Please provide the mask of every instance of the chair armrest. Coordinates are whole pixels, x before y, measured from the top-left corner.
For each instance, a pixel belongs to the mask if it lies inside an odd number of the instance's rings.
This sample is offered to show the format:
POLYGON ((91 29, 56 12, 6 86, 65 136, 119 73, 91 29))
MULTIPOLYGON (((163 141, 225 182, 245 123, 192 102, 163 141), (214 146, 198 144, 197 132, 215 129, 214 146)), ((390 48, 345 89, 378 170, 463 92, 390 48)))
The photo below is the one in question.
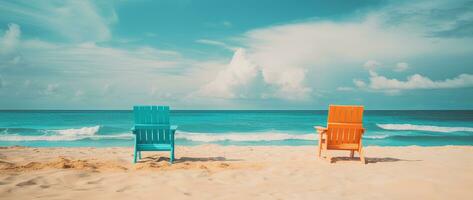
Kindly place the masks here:
POLYGON ((326 127, 318 126, 314 126, 314 127, 317 131, 319 133, 325 133, 328 129, 326 127))
POLYGON ((175 133, 178 127, 177 125, 172 125, 170 126, 171 134, 171 138, 172 136, 171 143, 173 149, 174 147, 174 143, 175 143, 174 139, 175 137, 175 133))
POLYGON ((176 125, 171 125, 170 128, 173 133, 177 130, 178 126, 176 125))

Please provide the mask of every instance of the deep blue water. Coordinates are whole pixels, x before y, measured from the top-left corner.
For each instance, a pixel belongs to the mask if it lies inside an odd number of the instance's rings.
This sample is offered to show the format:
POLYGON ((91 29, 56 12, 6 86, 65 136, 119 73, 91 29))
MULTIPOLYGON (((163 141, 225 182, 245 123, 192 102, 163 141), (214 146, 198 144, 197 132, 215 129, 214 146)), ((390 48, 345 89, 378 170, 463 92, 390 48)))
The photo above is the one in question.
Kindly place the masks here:
MULTIPOLYGON (((317 143, 313 125, 326 125, 327 111, 180 111, 171 111, 171 123, 180 126, 176 135, 176 145, 194 145, 210 143, 225 145, 313 145, 317 143)), ((129 130, 133 123, 132 111, 0 111, 0 146, 20 145, 25 146, 133 146, 133 136, 129 130)), ((364 145, 394 146, 413 145, 427 146, 450 145, 473 145, 473 111, 365 111, 364 120, 364 125, 367 130, 363 140, 364 145)))

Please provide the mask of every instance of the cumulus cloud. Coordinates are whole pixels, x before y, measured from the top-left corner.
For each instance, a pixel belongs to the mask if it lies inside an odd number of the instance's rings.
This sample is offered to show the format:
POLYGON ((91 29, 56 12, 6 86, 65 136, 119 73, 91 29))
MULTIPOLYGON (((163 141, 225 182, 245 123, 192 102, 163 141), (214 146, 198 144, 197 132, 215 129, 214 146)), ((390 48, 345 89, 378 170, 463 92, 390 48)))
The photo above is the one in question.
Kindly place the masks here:
MULTIPOLYGON (((324 79, 340 77, 336 73, 332 73, 337 68, 349 71, 355 71, 353 63, 365 63, 366 69, 374 69, 382 64, 376 60, 383 60, 390 64, 397 60, 422 55, 426 56, 445 55, 453 55, 459 52, 473 52, 473 46, 460 44, 473 40, 469 39, 443 39, 426 37, 423 29, 409 27, 409 30, 402 26, 390 26, 386 21, 386 16, 369 14, 360 20, 347 21, 343 22, 322 21, 318 20, 266 27, 250 31, 244 34, 241 39, 247 51, 247 58, 261 68, 265 82, 285 88, 279 91, 296 93, 297 98, 301 96, 309 96, 314 91, 325 88, 313 83, 323 75, 324 79), (366 57, 374 59, 366 61, 366 57), (410 48, 405 48, 408 43, 410 48)), ((407 63, 396 66, 395 70, 402 71, 408 68, 407 63)), ((356 85, 363 86, 363 81, 356 81, 356 85)), ((280 96, 291 96, 287 93, 280 96)))
POLYGON ((247 58, 245 50, 240 48, 235 51, 232 59, 226 68, 218 73, 214 80, 205 85, 199 90, 197 94, 202 96, 231 99, 234 98, 256 98, 261 95, 261 88, 264 87, 264 82, 261 70, 247 58))
POLYGON ((16 24, 12 23, 8 25, 8 28, 3 35, 4 36, 0 36, 0 54, 6 54, 12 52, 17 46, 20 38, 21 32, 20 27, 16 24))
POLYGON ((304 86, 303 83, 305 75, 305 71, 303 69, 295 68, 289 68, 282 71, 273 71, 269 68, 258 65, 248 57, 246 50, 242 48, 238 48, 235 52, 231 61, 226 68, 220 71, 217 75, 214 80, 205 85, 199 90, 198 94, 203 96, 233 99, 258 98, 262 99, 271 98, 276 98, 290 100, 305 100, 310 95, 311 89, 304 86))
POLYGON ((407 77, 405 81, 395 79, 391 79, 381 75, 371 70, 368 84, 360 80, 354 80, 355 86, 362 88, 366 88, 377 91, 387 91, 389 92, 405 90, 426 89, 439 89, 460 88, 464 88, 473 87, 473 75, 469 74, 461 74, 456 77, 450 79, 440 80, 431 80, 430 78, 423 76, 419 74, 415 74, 407 77))
MULTIPOLYGON (((337 64, 346 63, 360 63, 366 61, 366 57, 372 57, 378 59, 391 59, 394 57, 402 57, 413 56, 425 53, 432 49, 437 49, 436 45, 441 46, 442 42, 436 44, 430 39, 417 34, 411 34, 403 33, 399 30, 395 31, 387 30, 379 21, 371 19, 357 22, 345 22, 313 21, 294 24, 283 25, 254 30, 247 33, 244 38, 252 59, 260 65, 270 68, 274 68, 274 71, 290 68, 310 68, 323 69, 337 64), (405 43, 412 43, 412 48, 405 49, 405 43)), ((371 67, 379 65, 379 63, 373 60, 366 63, 371 67)))
POLYGON ((398 62, 400 63, 397 63, 394 69, 394 71, 399 72, 401 72, 407 70, 409 67, 408 63, 402 62, 398 62))
POLYGON ((287 69, 279 71, 275 71, 271 69, 263 69, 263 74, 267 83, 275 85, 279 87, 279 90, 276 91, 275 96, 282 99, 295 100, 308 100, 311 95, 312 89, 305 84, 305 81, 307 70, 305 69, 295 67, 293 68, 287 69))
MULTIPOLYGON (((359 18, 342 21, 311 20, 294 23, 271 26, 252 30, 240 37, 242 44, 247 50, 247 57, 260 68, 266 83, 279 86, 280 96, 290 96, 295 93, 297 97, 303 96, 307 97, 318 90, 327 90, 327 84, 321 80, 340 79, 340 72, 353 72, 357 70, 354 63, 364 63, 364 67, 370 71, 382 67, 381 60, 385 63, 393 63, 418 56, 429 57, 434 57, 473 53, 473 46, 464 44, 473 42, 473 38, 454 38, 428 37, 436 29, 432 27, 427 27, 422 24, 430 19, 432 24, 442 24, 439 19, 432 16, 419 19, 419 23, 412 23, 413 20, 406 20, 394 21, 399 14, 409 11, 422 10, 428 12, 435 10, 441 14, 449 15, 448 10, 438 10, 438 2, 430 4, 398 4, 391 6, 387 6, 379 11, 368 12, 359 18), (405 48, 408 43, 410 48, 405 48)), ((398 72, 410 69, 407 62, 399 62, 393 66, 392 70, 398 72)), ((369 83, 356 79, 353 83, 358 87, 368 87, 369 83)), ((337 91, 347 91, 348 87, 339 87, 337 91)), ((455 3, 452 7, 460 8, 462 4, 455 3)), ((414 12, 411 17, 423 14, 414 12)), ((344 77, 349 77, 349 74, 343 74, 344 77)), ((438 25, 438 29, 444 26, 438 25)))
MULTIPOLYGON (((45 30, 49 33, 63 36, 61 43, 46 42, 39 39, 30 39, 17 42, 15 49, 22 54, 16 62, 25 68, 15 68, 29 73, 8 70, 22 75, 15 77, 22 82, 26 79, 34 80, 34 85, 55 82, 61 83, 61 91, 69 91, 72 96, 76 90, 67 90, 67 88, 77 88, 60 81, 72 79, 82 83, 88 96, 92 94, 94 89, 101 93, 121 95, 126 94, 127 98, 108 98, 107 103, 112 100, 140 101, 142 96, 151 94, 158 96, 162 94, 187 94, 196 91, 201 96, 226 99, 275 98, 299 100, 312 98, 319 90, 332 91, 334 87, 339 91, 348 91, 359 88, 377 91, 398 91, 415 88, 419 81, 423 87, 417 89, 440 88, 450 88, 445 85, 467 85, 471 72, 463 71, 463 75, 444 80, 434 80, 417 74, 404 80, 388 78, 389 74, 382 76, 373 71, 367 80, 359 79, 353 80, 354 87, 337 87, 344 80, 352 80, 363 63, 368 65, 367 69, 373 70, 382 65, 377 61, 382 61, 385 66, 391 66, 394 71, 415 70, 406 63, 390 64, 417 58, 443 57, 448 58, 457 55, 468 55, 473 52, 472 37, 449 33, 460 28, 462 18, 471 19, 459 3, 453 2, 454 6, 439 6, 437 2, 420 4, 409 2, 405 4, 398 3, 358 15, 349 19, 341 19, 333 21, 314 19, 258 28, 239 35, 229 37, 222 40, 202 39, 194 41, 198 43, 223 47, 236 52, 229 64, 224 57, 219 60, 208 60, 187 58, 177 52, 148 47, 102 45, 99 41, 106 41, 111 39, 110 25, 118 21, 112 6, 99 6, 88 1, 61 1, 52 5, 48 2, 37 1, 26 7, 13 3, 0 2, 0 19, 15 22, 23 26, 34 26, 32 30, 45 30), (454 16, 446 21, 430 15, 454 16), (222 41, 231 42, 243 48, 238 50, 222 41), (110 81, 114 92, 100 79, 110 81), (164 85, 157 90, 151 88, 164 85), (96 85, 106 85, 103 88, 96 85)), ((58 86, 51 86, 51 91, 58 90, 58 86)), ((9 81, 14 79, 5 74, 9 81)), ((9 60, 15 62, 14 56, 9 60)), ((217 26, 223 27, 220 21, 217 26)))

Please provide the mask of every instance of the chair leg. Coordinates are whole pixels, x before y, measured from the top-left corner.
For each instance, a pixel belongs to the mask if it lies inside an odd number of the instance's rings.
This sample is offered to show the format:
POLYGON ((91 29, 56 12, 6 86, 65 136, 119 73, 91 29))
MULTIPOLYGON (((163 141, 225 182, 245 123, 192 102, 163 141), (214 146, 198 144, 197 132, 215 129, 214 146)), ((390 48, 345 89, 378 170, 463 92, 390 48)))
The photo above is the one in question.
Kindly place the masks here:
POLYGON ((350 153, 350 158, 354 158, 354 150, 351 150, 350 153))
POLYGON ((172 164, 174 160, 174 149, 175 148, 171 149, 170 156, 170 163, 172 164))
POLYGON ((322 133, 319 133, 319 140, 318 153, 318 157, 321 158, 322 149, 323 141, 322 133))
POLYGON ((138 153, 135 148, 134 154, 134 158, 133 163, 136 163, 137 161, 137 153, 138 153))
POLYGON ((360 162, 361 160, 362 164, 366 164, 366 163, 363 150, 361 149, 363 148, 360 148, 359 152, 360 158, 360 162))
POLYGON ((141 151, 139 151, 138 153, 138 157, 141 161, 142 158, 141 151))

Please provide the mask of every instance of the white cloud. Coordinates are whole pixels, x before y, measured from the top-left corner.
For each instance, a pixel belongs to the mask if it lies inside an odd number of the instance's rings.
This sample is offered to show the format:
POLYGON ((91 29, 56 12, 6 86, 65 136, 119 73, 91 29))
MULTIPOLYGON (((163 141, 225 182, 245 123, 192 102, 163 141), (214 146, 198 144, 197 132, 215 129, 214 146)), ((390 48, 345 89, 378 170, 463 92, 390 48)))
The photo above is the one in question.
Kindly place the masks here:
POLYGON ((394 69, 394 71, 399 72, 401 72, 407 70, 409 67, 408 63, 402 62, 398 62, 400 63, 397 63, 394 69))
POLYGON ((403 81, 395 79, 390 79, 384 76, 378 75, 375 71, 370 71, 370 76, 368 84, 360 80, 354 80, 356 86, 362 88, 366 88, 377 91, 387 91, 389 92, 405 90, 426 89, 441 89, 458 88, 462 88, 473 87, 473 75, 469 74, 461 74, 456 77, 450 79, 440 80, 431 80, 430 78, 417 74, 412 75, 407 77, 406 81, 403 81))
POLYGON ((366 83, 364 81, 356 79, 353 80, 353 81, 356 86, 361 88, 366 87, 366 83))
MULTIPOLYGON (((93 42, 81 43, 54 43, 36 39, 25 39, 19 38, 16 48, 12 50, 7 59, 0 59, 0 72, 7 71, 5 75, 19 86, 18 99, 28 95, 28 99, 54 97, 54 101, 72 97, 76 95, 86 95, 101 100, 94 100, 95 103, 102 101, 111 103, 123 102, 127 105, 131 102, 143 102, 142 95, 149 95, 149 89, 153 86, 160 86, 160 94, 154 97, 160 98, 164 97, 171 99, 168 94, 184 96, 187 92, 196 90, 207 81, 209 76, 215 73, 217 66, 221 66, 221 60, 203 61, 190 59, 184 57, 178 52, 145 46, 122 48, 117 48, 101 45, 93 42), (13 61, 17 64, 17 68, 7 68, 13 61), (21 73, 13 73, 21 69, 21 73), (26 90, 37 90, 32 92, 26 90), (124 96, 127 98, 116 98, 124 96)), ((14 86, 8 89, 14 90, 14 86)), ((48 104, 53 104, 52 100, 48 104)))
POLYGON ((311 89, 304 86, 302 82, 304 81, 305 73, 304 69, 293 68, 280 72, 275 73, 267 68, 262 67, 257 65, 250 59, 248 57, 245 49, 239 47, 235 52, 231 61, 225 69, 221 70, 215 78, 210 82, 202 87, 197 94, 202 96, 222 98, 233 99, 258 98, 262 99, 269 98, 276 98, 290 100, 306 100, 310 94, 311 89))
POLYGON ((17 24, 13 24, 13 23, 8 25, 8 29, 5 32, 3 36, 0 36, 0 54, 6 54, 12 52, 16 48, 20 38, 21 32, 20 28, 17 24))
POLYGON ((135 73, 138 69, 143 73, 167 69, 171 70, 179 64, 175 61, 180 58, 180 54, 176 52, 156 49, 149 47, 140 47, 132 49, 124 49, 98 46, 96 43, 66 44, 55 44, 34 40, 27 40, 22 42, 19 51, 29 60, 34 61, 34 65, 43 70, 71 73, 84 73, 89 74, 106 73, 110 74, 128 72, 135 73))
MULTIPOLYGON (((213 97, 225 99, 257 99, 274 98, 300 100, 313 100, 320 91, 348 91, 359 88, 377 91, 388 91, 394 94, 399 91, 412 87, 409 78, 405 81, 390 79, 372 72, 368 81, 357 79, 353 80, 354 87, 337 87, 344 80, 352 80, 359 70, 361 64, 373 61, 367 69, 374 69, 380 65, 378 60, 384 63, 396 63, 400 61, 409 61, 413 58, 446 57, 471 54, 473 50, 472 37, 437 37, 435 33, 453 28, 458 20, 443 20, 438 24, 434 18, 422 16, 426 13, 438 13, 442 6, 428 6, 424 9, 420 5, 398 4, 344 20, 330 21, 312 20, 259 28, 235 37, 225 38, 220 41, 207 39, 196 40, 197 43, 218 46, 234 50, 233 44, 245 48, 236 51, 231 62, 221 60, 208 60, 187 58, 177 52, 145 46, 140 47, 125 45, 118 47, 106 46, 97 41, 109 41, 112 36, 110 26, 119 21, 112 6, 98 6, 97 2, 81 1, 35 2, 27 7, 4 1, 0 1, 0 16, 2 20, 14 22, 26 27, 22 30, 47 30, 41 34, 28 33, 23 35, 38 37, 50 34, 60 34, 62 38, 53 43, 38 39, 24 39, 17 42, 9 59, 0 59, 1 64, 12 61, 24 68, 9 69, 4 71, 23 70, 20 76, 10 77, 14 73, 3 76, 9 81, 8 88, 11 80, 22 84, 24 80, 32 80, 31 88, 40 87, 46 83, 60 83, 60 93, 68 93, 67 97, 73 96, 78 87, 89 95, 93 95, 94 91, 104 97, 93 101, 104 101, 106 106, 120 101, 127 106, 131 102, 143 102, 143 96, 166 97, 170 94, 183 96, 198 90, 197 94, 207 97, 204 102, 213 97), (436 25, 429 27, 425 22, 436 25), (403 19, 396 22, 396 16, 403 19), (113 95, 126 98, 112 98, 113 95), (421 15, 419 20, 415 15, 421 15), (370 79, 376 77, 373 83, 370 79), (406 18, 407 14, 413 18, 406 18)), ((413 76, 416 81, 424 84, 426 88, 448 88, 444 85, 466 85, 470 71, 464 71, 465 74, 451 79, 435 81, 421 75, 413 76)), ((395 71, 416 70, 407 64, 398 63, 391 68, 395 71)), ((226 25, 218 21, 208 27, 222 29, 226 25)), ((50 91, 57 91, 59 87, 52 85, 50 91)), ((194 99, 190 99, 189 105, 195 105, 194 99)), ((144 32, 142 36, 154 36, 144 32)), ((48 91, 44 87, 38 90, 48 91)))
MULTIPOLYGON (((247 58, 260 68, 265 82, 270 85, 277 85, 281 94, 278 96, 292 96, 287 92, 299 93, 296 98, 310 96, 318 90, 327 90, 327 83, 318 80, 340 79, 340 72, 354 72, 358 63, 364 63, 365 68, 374 69, 381 66, 380 60, 391 63, 419 56, 428 57, 446 57, 461 54, 473 54, 473 46, 464 44, 473 43, 473 38, 464 37, 460 38, 427 37, 434 29, 428 29, 423 25, 405 21, 398 23, 392 21, 399 12, 396 7, 388 7, 381 11, 370 12, 365 15, 353 20, 337 21, 328 21, 314 20, 273 26, 252 30, 238 38, 247 51, 247 58)), ((399 63, 392 69, 398 71, 407 70, 410 66, 406 63, 399 63)), ((354 80, 356 87, 365 87, 366 83, 361 80, 354 80)), ((396 4, 400 7, 409 7, 409 4, 396 4)), ((426 10, 437 8, 427 6, 426 10)), ((346 77, 350 75, 342 74, 346 77)))
POLYGON ((57 34, 69 40, 78 42, 93 41, 105 41, 111 38, 110 24, 111 25, 118 21, 113 3, 105 2, 92 2, 87 0, 81 1, 68 0, 64 1, 36 1, 19 0, 12 2, 4 1, 0 1, 0 17, 5 20, 12 21, 28 26, 32 26, 37 29, 45 31, 49 34, 57 34))
MULTIPOLYGON (((365 63, 369 69, 381 65, 377 60, 386 60, 387 62, 420 55, 451 55, 459 51, 468 52, 473 52, 473 47, 461 44, 472 39, 442 39, 425 37, 422 31, 410 31, 393 27, 386 27, 382 19, 368 17, 360 21, 341 22, 319 21, 312 21, 293 24, 281 25, 254 30, 247 33, 241 38, 248 51, 248 59, 261 68, 264 79, 267 83, 280 86, 285 92, 299 93, 296 98, 306 96, 312 92, 322 88, 317 85, 308 83, 318 79, 323 74, 325 80, 329 77, 338 78, 337 74, 333 72, 335 67, 340 67, 348 69, 355 63, 365 62, 367 57, 376 59, 365 63), (404 45, 409 43, 409 49, 404 45)), ((291 96, 288 93, 279 96, 291 96)), ((363 85, 358 80, 357 85, 363 85)))
POLYGON ((304 84, 306 76, 306 70, 304 69, 295 67, 295 68, 286 69, 281 71, 277 71, 269 70, 265 68, 263 70, 263 75, 267 83, 275 85, 279 87, 279 90, 277 90, 275 96, 282 99, 297 100, 308 100, 311 94, 312 89, 304 84))
POLYGON ((403 1, 405 2, 394 1, 387 5, 369 14, 371 17, 382 18, 387 23, 408 31, 420 31, 424 32, 424 35, 430 37, 445 37, 449 38, 462 37, 469 37, 473 36, 471 29, 471 22, 473 22, 473 16, 471 13, 471 0, 458 0, 454 1, 442 0, 418 0, 416 1, 403 1))
POLYGON ((247 58, 245 50, 240 48, 236 50, 231 61, 226 68, 218 73, 214 80, 203 86, 197 93, 197 95, 209 97, 224 98, 230 99, 237 98, 254 98, 261 95, 257 88, 264 87, 264 82, 262 78, 261 70, 247 58))
POLYGON ((375 60, 368 60, 367 63, 366 61, 364 65, 363 65, 365 69, 373 70, 379 67, 380 65, 381 67, 381 63, 375 60))
POLYGON ((223 42, 214 40, 203 39, 199 39, 194 42, 202 44, 217 46, 220 47, 222 47, 229 50, 236 51, 237 49, 238 48, 229 45, 223 42))
POLYGON ((436 45, 429 39, 416 34, 405 34, 399 31, 388 30, 375 20, 365 20, 360 22, 343 22, 315 21, 269 27, 248 32, 243 39, 248 47, 252 59, 262 66, 280 69, 297 67, 302 68, 316 68, 320 69, 328 67, 338 63, 359 63, 365 61, 367 57, 379 59, 387 58, 391 59, 397 57, 414 56, 431 50, 432 46, 436 45), (408 43, 413 44, 411 48, 406 49, 404 43, 408 43))

